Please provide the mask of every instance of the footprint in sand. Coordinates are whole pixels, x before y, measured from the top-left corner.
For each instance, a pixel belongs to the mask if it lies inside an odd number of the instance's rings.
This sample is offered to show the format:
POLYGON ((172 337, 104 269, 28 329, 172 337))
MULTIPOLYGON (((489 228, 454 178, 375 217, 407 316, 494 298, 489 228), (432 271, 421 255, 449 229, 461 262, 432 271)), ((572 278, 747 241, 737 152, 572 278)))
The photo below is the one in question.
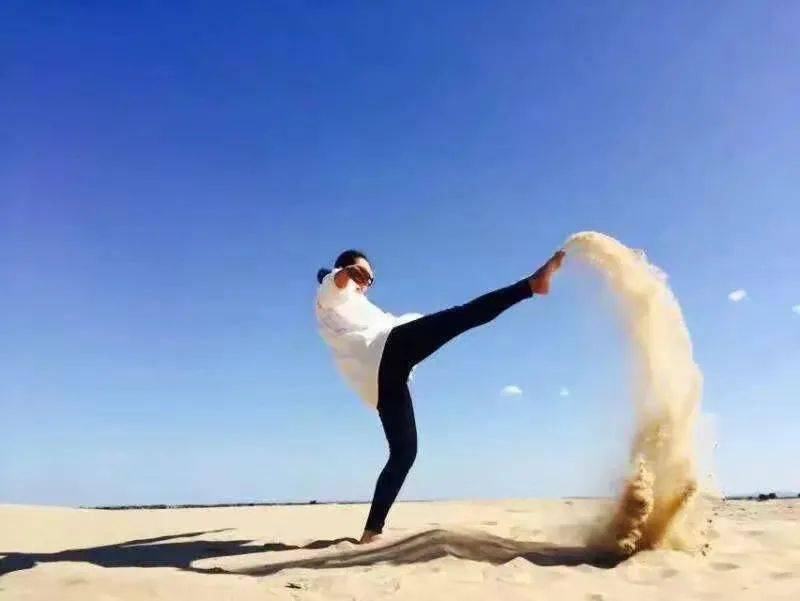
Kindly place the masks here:
POLYGON ((777 580, 782 580, 791 578, 799 576, 798 574, 791 572, 779 572, 771 574, 771 578, 777 580))
POLYGON ((528 539, 535 538, 541 534, 542 530, 534 528, 530 528, 515 526, 510 529, 510 534, 512 538, 517 539, 528 539))
POLYGON ((744 534, 745 534, 752 537, 758 537, 764 535, 764 531, 758 530, 752 530, 750 531, 745 531, 744 534))
POLYGON ((716 562, 711 564, 712 568, 719 571, 728 571, 735 570, 741 567, 737 564, 726 562, 716 562))

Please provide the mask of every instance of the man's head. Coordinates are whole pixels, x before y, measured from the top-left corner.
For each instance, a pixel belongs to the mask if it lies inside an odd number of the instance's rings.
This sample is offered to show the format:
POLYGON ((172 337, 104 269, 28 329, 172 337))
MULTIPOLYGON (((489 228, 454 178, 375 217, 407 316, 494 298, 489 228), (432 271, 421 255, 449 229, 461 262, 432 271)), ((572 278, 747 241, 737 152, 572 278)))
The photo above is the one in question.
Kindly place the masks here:
POLYGON ((371 286, 374 279, 374 271, 366 255, 361 251, 353 249, 349 249, 341 253, 337 258, 334 264, 335 268, 343 268, 356 267, 365 277, 364 282, 360 284, 356 282, 357 290, 362 293, 365 293, 367 289, 371 286))
MULTIPOLYGON (((355 270, 350 273, 352 279, 356 285, 359 292, 364 293, 372 284, 374 280, 374 272, 370 262, 364 253, 358 250, 350 249, 341 253, 337 258, 334 265, 337 268, 355 270)), ((330 273, 329 269, 322 268, 317 271, 317 281, 321 283, 324 277, 330 273)))

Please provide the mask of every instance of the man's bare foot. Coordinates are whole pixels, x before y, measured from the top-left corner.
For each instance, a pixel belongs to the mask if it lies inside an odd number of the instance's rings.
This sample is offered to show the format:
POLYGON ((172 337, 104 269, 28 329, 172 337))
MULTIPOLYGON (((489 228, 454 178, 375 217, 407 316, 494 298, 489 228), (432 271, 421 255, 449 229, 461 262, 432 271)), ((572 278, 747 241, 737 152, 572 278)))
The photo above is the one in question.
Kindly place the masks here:
POLYGON ((365 530, 362 535, 361 540, 360 538, 359 544, 367 544, 371 542, 379 536, 379 533, 368 530, 365 530))
POLYGON ((544 295, 548 294, 550 287, 550 281, 552 276, 560 267, 563 261, 565 254, 562 249, 554 254, 551 258, 530 277, 528 281, 533 294, 537 294, 544 295))

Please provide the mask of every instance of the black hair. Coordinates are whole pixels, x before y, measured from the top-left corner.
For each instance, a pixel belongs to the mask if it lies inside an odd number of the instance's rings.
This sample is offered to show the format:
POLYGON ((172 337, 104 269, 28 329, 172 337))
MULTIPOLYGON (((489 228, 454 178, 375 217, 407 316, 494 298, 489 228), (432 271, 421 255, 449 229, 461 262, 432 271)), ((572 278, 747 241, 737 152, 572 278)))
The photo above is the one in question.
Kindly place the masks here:
POLYGON ((334 264, 334 268, 341 268, 353 265, 357 262, 358 259, 362 259, 369 261, 365 254, 361 251, 353 249, 349 249, 341 253, 337 258, 334 264))
MULTIPOLYGON (((337 258, 334 264, 334 268, 342 268, 354 265, 359 258, 369 261, 366 255, 362 251, 354 249, 349 249, 342 252, 337 258)), ((326 268, 320 268, 317 273, 317 280, 320 284, 324 277, 332 271, 326 268)))

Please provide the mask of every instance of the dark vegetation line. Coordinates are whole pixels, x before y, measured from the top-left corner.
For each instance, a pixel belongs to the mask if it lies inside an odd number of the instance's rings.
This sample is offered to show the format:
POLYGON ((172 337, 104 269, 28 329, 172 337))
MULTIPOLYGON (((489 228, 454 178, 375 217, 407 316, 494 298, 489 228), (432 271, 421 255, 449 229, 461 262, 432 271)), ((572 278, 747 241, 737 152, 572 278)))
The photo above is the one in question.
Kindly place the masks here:
MULTIPOLYGON (((81 506, 81 508, 109 510, 156 509, 212 508, 237 507, 286 506, 327 505, 352 504, 366 504, 370 501, 358 500, 323 501, 311 500, 310 501, 278 502, 249 502, 206 504, 160 504, 124 505, 81 506)), ((724 497, 725 500, 746 500, 763 501, 775 499, 788 499, 795 498, 794 493, 780 493, 771 492, 747 495, 733 495, 724 497)), ((404 502, 433 502, 436 500, 424 499, 405 500, 404 502)), ((598 497, 568 497, 565 499, 592 499, 598 497)), ((447 501, 458 501, 455 499, 447 499, 447 501)), ((795 496, 800 499, 800 493, 795 496)))
POLYGON ((109 510, 151 509, 172 509, 195 508, 249 507, 266 506, 294 506, 317 505, 344 504, 363 504, 367 501, 322 501, 312 500, 310 501, 288 502, 251 502, 229 503, 203 504, 155 504, 133 505, 111 505, 83 507, 82 508, 109 510))

